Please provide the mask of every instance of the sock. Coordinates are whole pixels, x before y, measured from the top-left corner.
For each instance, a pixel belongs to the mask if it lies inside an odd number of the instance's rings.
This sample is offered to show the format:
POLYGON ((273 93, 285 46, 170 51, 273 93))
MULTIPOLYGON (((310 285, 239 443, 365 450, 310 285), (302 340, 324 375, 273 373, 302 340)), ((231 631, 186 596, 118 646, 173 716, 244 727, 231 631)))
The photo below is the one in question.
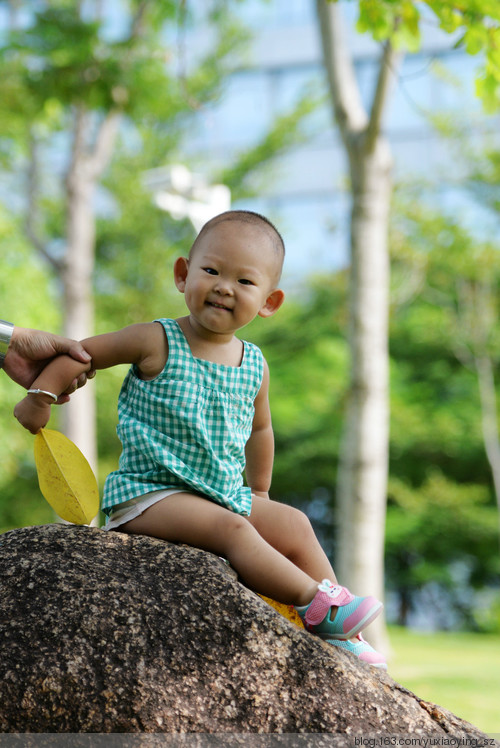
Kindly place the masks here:
POLYGON ((305 614, 310 606, 312 602, 304 606, 294 606, 294 607, 298 614, 303 618, 305 614))

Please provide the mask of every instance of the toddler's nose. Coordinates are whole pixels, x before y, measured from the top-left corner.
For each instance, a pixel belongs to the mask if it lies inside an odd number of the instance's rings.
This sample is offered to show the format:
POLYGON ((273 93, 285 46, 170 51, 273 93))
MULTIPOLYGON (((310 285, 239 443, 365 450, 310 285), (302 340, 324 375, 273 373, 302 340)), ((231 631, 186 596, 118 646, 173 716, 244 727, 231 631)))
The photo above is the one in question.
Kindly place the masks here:
POLYGON ((232 287, 229 281, 224 279, 219 276, 215 285, 215 291, 221 295, 230 295, 232 292, 232 287))

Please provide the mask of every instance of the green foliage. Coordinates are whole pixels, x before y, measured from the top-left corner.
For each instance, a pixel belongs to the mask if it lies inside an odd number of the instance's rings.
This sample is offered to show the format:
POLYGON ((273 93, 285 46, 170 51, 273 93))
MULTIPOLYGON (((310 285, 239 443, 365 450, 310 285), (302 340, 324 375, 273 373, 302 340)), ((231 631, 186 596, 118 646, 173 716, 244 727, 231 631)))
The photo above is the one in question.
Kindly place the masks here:
MULTIPOLYGON (((188 222, 176 222, 154 205, 149 191, 145 190, 141 180, 143 169, 150 164, 148 157, 155 149, 147 148, 137 156, 124 154, 113 162, 104 184, 112 192, 116 207, 110 214, 99 219, 97 229, 95 295, 97 332, 103 333, 131 324, 168 316, 178 316, 184 313, 183 298, 174 287, 172 269, 174 258, 186 253, 194 237, 194 230, 188 222)), ((117 412, 116 408, 118 395, 127 367, 117 367, 99 374, 96 379, 98 402, 97 416, 98 426, 99 473, 102 480, 112 470, 116 469, 121 446, 116 435, 117 412)))
POLYGON ((489 625, 475 616, 471 596, 466 603, 457 592, 457 572, 461 575, 462 590, 497 584, 500 565, 498 550, 498 513, 495 504, 491 473, 486 457, 481 424, 481 409, 475 363, 476 357, 487 356, 497 369, 499 362, 500 260, 497 247, 487 241, 480 241, 461 225, 457 217, 438 214, 413 196, 399 206, 398 220, 394 222, 392 235, 393 305, 391 320, 391 354, 393 362, 391 377, 391 475, 387 524, 386 551, 388 577, 400 596, 401 620, 406 620, 409 602, 417 591, 437 582, 447 593, 469 627, 485 628, 489 625))
MULTIPOLYGON (((394 258, 394 306, 391 323, 391 475, 387 529, 387 583, 391 590, 412 594, 432 581, 453 592, 458 564, 470 585, 479 587, 494 581, 498 568, 496 514, 491 495, 491 481, 481 439, 475 377, 456 360, 445 310, 419 294, 405 295, 414 286, 412 256, 421 259, 397 233, 399 252, 394 258)), ((308 508, 319 522, 325 545, 331 549, 337 459, 348 361, 344 333, 346 322, 346 279, 343 273, 313 281, 299 298, 290 298, 277 316, 265 321, 258 319, 243 334, 261 345, 271 368, 271 401, 276 439, 276 459, 272 496, 308 508)), ((108 178, 119 186, 117 194, 125 209, 99 221, 97 299, 100 331, 147 318, 183 313, 183 300, 170 281, 172 257, 188 249, 192 230, 183 223, 174 223, 149 207, 147 195, 143 193, 130 162, 117 160, 108 178)), ((15 464, 8 464, 20 477, 4 482, 3 527, 39 520, 44 503, 37 490, 27 488, 34 482, 29 434, 22 456, 8 430, 4 439, 12 441, 15 464), (14 497, 21 496, 22 512, 14 497)), ((93 384, 98 390, 100 472, 103 477, 116 466, 120 446, 115 434, 117 395, 125 372, 123 368, 100 373, 93 384)), ((421 234, 426 260, 416 270, 430 280, 446 277, 440 250, 431 250, 421 234)), ((487 629, 493 623, 469 616, 469 624, 487 629)), ((25 274, 28 265, 15 250, 12 254, 25 274)), ((33 298, 34 314, 40 301, 33 298)), ((430 223, 433 236, 438 224, 430 223)))
MULTIPOLYGON (((214 28, 214 46, 204 55, 191 56, 189 74, 182 74, 170 63, 165 44, 165 22, 176 23, 177 3, 125 2, 121 37, 109 33, 108 2, 99 4, 101 16, 92 16, 97 6, 80 14, 80 4, 58 0, 47 4, 23 4, 23 22, 5 38, 0 54, 2 77, 0 156, 7 184, 0 207, 0 235, 3 270, 0 288, 3 316, 28 326, 60 331, 59 286, 50 276, 50 268, 23 239, 23 212, 28 203, 24 191, 27 171, 31 173, 31 187, 43 192, 32 218, 47 249, 56 257, 64 243, 66 216, 64 173, 70 156, 72 117, 76 106, 88 111, 88 143, 92 147, 92 130, 108 110, 123 111, 122 138, 100 194, 95 285, 99 331, 115 329, 132 322, 179 312, 178 293, 173 302, 171 271, 172 254, 183 252, 194 233, 186 223, 177 225, 154 206, 139 177, 145 169, 178 160, 178 150, 194 108, 218 95, 223 79, 235 63, 234 51, 246 38, 227 11, 214 28), (36 141, 37 169, 30 149, 36 141)), ((0 529, 53 520, 52 512, 40 495, 33 464, 33 438, 8 418, 0 424, 0 443, 4 457, 0 470, 0 529)), ((99 402, 99 438, 103 458, 102 475, 115 467, 119 448, 115 432, 117 396, 124 371, 112 371, 96 378, 99 402)), ((0 396, 7 414, 22 392, 4 376, 0 396)))
POLYGON ((484 57, 484 61, 480 68, 476 82, 476 91, 488 111, 496 111, 500 103, 500 4, 494 0, 461 0, 451 3, 446 0, 426 0, 422 3, 411 0, 359 0, 359 10, 358 31, 369 32, 378 41, 389 40, 397 48, 404 48, 414 53, 420 45, 420 28, 423 22, 422 6, 427 6, 442 30, 447 33, 457 36, 456 46, 463 45, 469 54, 474 55, 481 53, 484 57))
MULTIPOLYGON (((30 25, 11 33, 11 44, 3 50, 3 65, 7 80, 19 110, 26 116, 31 111, 43 112, 46 102, 55 98, 64 105, 82 105, 91 110, 107 111, 114 109, 124 111, 132 117, 167 116, 173 117, 185 108, 185 95, 175 74, 169 76, 162 31, 166 23, 174 19, 177 5, 173 2, 129 4, 128 17, 127 33, 111 42, 107 33, 105 17, 88 17, 81 14, 79 4, 58 0, 34 12, 30 25)), ((220 84, 221 72, 215 70, 212 54, 210 64, 201 64, 183 84, 193 88, 194 94, 204 98, 220 84)), ((241 36, 229 13, 216 50, 223 64, 241 36)))
POLYGON ((276 316, 264 322, 260 319, 244 334, 261 346, 271 369, 271 403, 276 442, 276 459, 273 480, 273 495, 280 499, 306 505, 317 488, 331 489, 335 485, 337 460, 348 354, 345 342, 339 334, 339 327, 345 315, 345 280, 343 275, 315 282, 302 294, 300 303, 295 300, 288 301, 276 316))
POLYGON ((72 8, 59 4, 60 7, 50 6, 37 14, 36 23, 24 30, 13 33, 13 44, 11 49, 25 54, 25 79, 28 91, 36 98, 41 94, 45 98, 48 92, 57 91, 59 98, 65 101, 75 101, 75 91, 80 91, 81 100, 93 105, 110 97, 111 88, 118 83, 116 66, 110 65, 107 59, 97 67, 95 51, 99 42, 98 32, 100 25, 96 22, 85 22, 80 18, 76 7, 72 8))
POLYGON ((487 590, 484 596, 485 600, 484 604, 476 606, 473 612, 475 627, 480 631, 487 634, 500 634, 500 595, 498 592, 491 594, 492 590, 487 590))
MULTIPOLYGON (((2 455, 0 466, 0 532, 16 527, 51 521, 53 516, 50 508, 40 495, 33 459, 33 437, 18 424, 11 415, 14 405, 23 395, 23 390, 2 374, 0 378, 0 408, 3 416, 0 426, 0 451, 2 455)), ((49 329, 58 329, 60 324, 58 309, 55 303, 56 289, 50 284, 47 271, 42 262, 33 261, 31 250, 21 238, 18 223, 0 204, 0 254, 2 258, 2 272, 0 276, 0 298, 2 302, 2 317, 8 320, 18 319, 22 315, 24 325, 49 329)))
MULTIPOLYGON (((403 213, 396 230, 411 236, 411 243, 395 239, 397 246, 394 262, 396 273, 414 279, 420 286, 420 297, 423 302, 423 313, 433 317, 441 335, 450 341, 451 352, 465 364, 477 355, 486 354, 494 361, 498 361, 498 352, 500 348, 500 331, 496 322, 500 312, 500 266, 497 246, 492 242, 479 240, 461 225, 457 217, 441 215, 417 203, 409 202, 403 208, 403 213)), ((405 314, 404 303, 400 311, 405 314)))
MULTIPOLYGON (((188 131, 192 108, 211 100, 222 89, 224 72, 232 69, 234 48, 245 38, 226 13, 219 14, 220 32, 216 46, 186 74, 172 71, 154 36, 174 9, 174 3, 150 3, 148 21, 137 39, 130 34, 121 39, 106 43, 102 24, 77 18, 74 3, 52 3, 50 16, 37 16, 0 61, 5 83, 0 108, 5 115, 0 142, 0 158, 16 188, 28 145, 25 135, 28 123, 37 122, 37 135, 44 143, 46 161, 69 146, 63 134, 73 105, 83 101, 88 107, 121 109, 125 114, 120 142, 100 189, 102 201, 98 218, 95 280, 98 333, 147 319, 183 314, 184 305, 171 279, 172 259, 188 250, 194 233, 187 221, 174 222, 154 206, 140 176, 146 170, 176 160, 182 152, 182 138, 188 131), (42 44, 34 30, 39 22, 51 30, 42 44), (55 14, 60 12, 61 27, 56 29, 55 14)), ((491 478, 482 443, 476 382, 473 372, 462 366, 456 355, 458 343, 471 349, 475 339, 462 333, 479 316, 459 317, 460 288, 457 279, 479 290, 489 283, 493 325, 488 329, 487 344, 492 357, 500 350, 499 339, 496 247, 478 244, 455 223, 422 210, 416 200, 395 225, 393 236, 393 301, 390 332, 391 374, 390 498, 387 540, 388 586, 414 592, 432 580, 451 590, 457 565, 466 570, 468 583, 477 586, 490 582, 498 572, 495 511, 491 491, 491 478)), ((347 314, 345 274, 315 280, 270 320, 257 320, 243 335, 261 345, 271 367, 271 400, 276 438, 276 459, 272 493, 275 498, 306 507, 324 523, 326 546, 332 544, 335 483, 348 361, 345 333, 347 314)), ((0 210, 0 240, 4 272, 0 280, 1 316, 32 326, 59 329, 58 289, 45 265, 36 260, 22 237, 21 222, 12 211, 0 210)), ((38 492, 32 457, 32 437, 6 418, 0 424, 0 446, 4 458, 0 470, 0 529, 53 520, 51 510, 38 492)), ((307 94, 292 112, 283 113, 269 133, 221 176, 239 198, 255 190, 255 170, 303 138, 303 124, 316 103, 314 94, 307 94)), ((100 373, 93 384, 98 390, 98 424, 101 479, 118 464, 119 444, 115 433, 117 396, 125 372, 123 367, 100 373)), ((418 40, 418 18, 413 2, 362 3, 366 27, 376 25, 382 39, 401 12, 400 41, 407 34, 418 40)), ((64 235, 64 207, 50 173, 43 203, 45 232, 54 241, 64 235)), ((0 403, 8 413, 19 396, 19 388, 1 376, 0 403)), ((488 200, 498 207, 498 165, 492 157, 488 200)), ((441 12, 449 30, 461 20, 441 12)), ((486 628, 494 624, 476 619, 474 624, 486 628)), ((138 0, 128 6, 137 12, 143 5, 138 0)), ((477 186, 486 184, 478 173, 477 186)))
MULTIPOLYGON (((483 447, 476 376, 457 360, 452 326, 448 319, 449 311, 421 293, 430 283, 453 278, 452 268, 443 269, 443 255, 433 242, 425 241, 422 227, 422 253, 399 234, 394 236, 393 306, 390 334, 391 368, 391 417, 389 501, 386 538, 387 587, 399 596, 402 615, 406 615, 416 593, 431 583, 447 590, 451 604, 469 627, 484 626, 474 615, 472 596, 466 606, 456 592, 458 572, 463 586, 477 589, 496 583, 499 571, 497 514, 492 493, 491 476, 483 447)), ((247 334, 262 346, 271 368, 271 399, 276 440, 276 459, 272 490, 273 497, 304 507, 311 515, 328 551, 333 550, 334 493, 348 358, 344 333, 346 321, 346 291, 344 274, 315 281, 299 301, 288 301, 276 317, 251 327, 247 334)), ((473 258, 461 265, 475 277, 478 271, 473 258)), ((430 235, 435 237, 437 224, 431 222, 430 235)), ((418 233, 412 223, 412 237, 418 233)), ((454 235, 458 246, 459 232, 454 235)))
POLYGON ((428 469, 423 471, 426 477, 423 483, 415 490, 408 483, 395 478, 390 479, 387 524, 386 559, 388 573, 392 584, 407 593, 423 587, 430 582, 453 588, 456 582, 453 573, 454 564, 460 562, 467 568, 465 584, 477 587, 494 582, 500 570, 496 524, 496 509, 491 503, 488 487, 451 481, 438 471, 428 469))
POLYGON ((361 0, 359 18, 357 27, 360 32, 371 32, 374 38, 378 41, 389 39, 395 47, 402 47, 411 51, 416 51, 420 45, 420 31, 419 27, 420 15, 417 7, 412 0, 403 0, 399 2, 374 2, 370 0, 361 0))
MULTIPOLYGON (((109 331, 137 321, 184 314, 183 300, 174 287, 172 277, 173 257, 187 252, 195 234, 189 221, 176 222, 156 207, 142 177, 145 171, 168 163, 187 162, 182 152, 194 111, 218 97, 228 74, 239 64, 248 36, 231 14, 227 1, 218 0, 203 10, 212 32, 212 46, 205 52, 185 49, 182 36, 192 20, 176 2, 155 3, 135 0, 123 3, 119 35, 110 26, 109 1, 86 7, 64 0, 48 3, 22 4, 23 20, 6 38, 0 53, 2 79, 0 159, 9 188, 3 192, 8 209, 0 221, 6 271, 3 276, 8 292, 2 295, 2 315, 27 325, 59 331, 58 284, 50 278, 50 270, 23 241, 23 211, 32 210, 32 221, 49 254, 55 258, 64 250, 66 225, 65 172, 71 153, 74 109, 87 112, 86 148, 93 150, 93 134, 108 111, 122 111, 122 125, 114 157, 98 189, 95 294, 97 332, 109 331), (26 198, 25 181, 29 172, 31 189, 42 196, 30 206, 26 198), (38 287, 25 302, 27 284, 38 287)), ((32 464, 32 438, 11 421, 0 423, 0 441, 10 456, 3 464, 1 478, 0 525, 5 529, 52 517, 39 493, 32 464), (20 499, 12 512, 11 496, 20 499)), ((117 396, 125 372, 123 367, 102 374, 86 386, 97 387, 100 478, 116 467, 120 447, 115 433, 117 396)), ((238 181, 246 183, 249 173, 297 141, 297 130, 314 105, 312 95, 279 120, 251 157, 242 152, 238 181)), ((6 380, 5 391, 9 411, 19 397, 19 388, 6 380)))
MULTIPOLYGON (((3 135, 16 140, 29 123, 49 133, 67 126, 74 107, 101 114, 112 111, 123 112, 137 127, 158 128, 167 122, 170 129, 177 119, 184 121, 193 111, 219 95, 223 79, 235 68, 235 52, 246 41, 246 35, 229 11, 220 16, 214 37, 214 45, 205 56, 191 54, 189 74, 173 65, 165 45, 166 23, 175 23, 177 2, 129 3, 122 8, 128 22, 122 25, 127 30, 121 37, 110 40, 105 16, 89 18, 81 14, 79 4, 56 0, 46 7, 31 8, 31 23, 25 27, 11 32, 9 42, 0 51, 3 86, 1 108, 6 114, 3 135)), ((110 2, 101 4, 105 12, 110 2)))

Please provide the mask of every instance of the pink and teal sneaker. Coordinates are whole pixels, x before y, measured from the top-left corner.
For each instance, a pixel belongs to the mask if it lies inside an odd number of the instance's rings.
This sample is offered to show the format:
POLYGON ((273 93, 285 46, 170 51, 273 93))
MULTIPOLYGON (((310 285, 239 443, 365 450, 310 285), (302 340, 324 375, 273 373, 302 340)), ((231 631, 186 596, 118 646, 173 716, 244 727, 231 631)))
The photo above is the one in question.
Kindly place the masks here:
POLYGON ((346 588, 332 583, 325 579, 318 587, 318 591, 309 605, 301 607, 295 607, 304 623, 305 628, 323 639, 332 639, 347 640, 355 636, 372 622, 379 614, 383 607, 382 603, 372 596, 364 597, 356 597, 346 588), (335 616, 331 617, 332 607, 338 607, 335 616))
POLYGON ((372 666, 387 670, 387 665, 385 657, 379 653, 369 644, 364 639, 361 634, 358 634, 355 642, 348 640, 346 641, 338 639, 326 639, 327 643, 346 651, 372 666))

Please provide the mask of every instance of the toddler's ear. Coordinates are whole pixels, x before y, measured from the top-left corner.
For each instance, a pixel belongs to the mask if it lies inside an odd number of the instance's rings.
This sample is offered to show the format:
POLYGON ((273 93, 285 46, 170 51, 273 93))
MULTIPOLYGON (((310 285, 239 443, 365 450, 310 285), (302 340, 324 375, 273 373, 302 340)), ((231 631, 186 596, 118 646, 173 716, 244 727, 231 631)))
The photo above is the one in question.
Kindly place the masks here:
POLYGON ((261 309, 258 314, 262 317, 269 317, 273 315, 280 308, 283 303, 285 296, 284 292, 280 289, 276 289, 270 293, 261 309))
POLYGON ((177 288, 181 293, 184 293, 186 282, 188 272, 189 262, 188 258, 180 257, 175 261, 174 266, 174 281, 177 288))

